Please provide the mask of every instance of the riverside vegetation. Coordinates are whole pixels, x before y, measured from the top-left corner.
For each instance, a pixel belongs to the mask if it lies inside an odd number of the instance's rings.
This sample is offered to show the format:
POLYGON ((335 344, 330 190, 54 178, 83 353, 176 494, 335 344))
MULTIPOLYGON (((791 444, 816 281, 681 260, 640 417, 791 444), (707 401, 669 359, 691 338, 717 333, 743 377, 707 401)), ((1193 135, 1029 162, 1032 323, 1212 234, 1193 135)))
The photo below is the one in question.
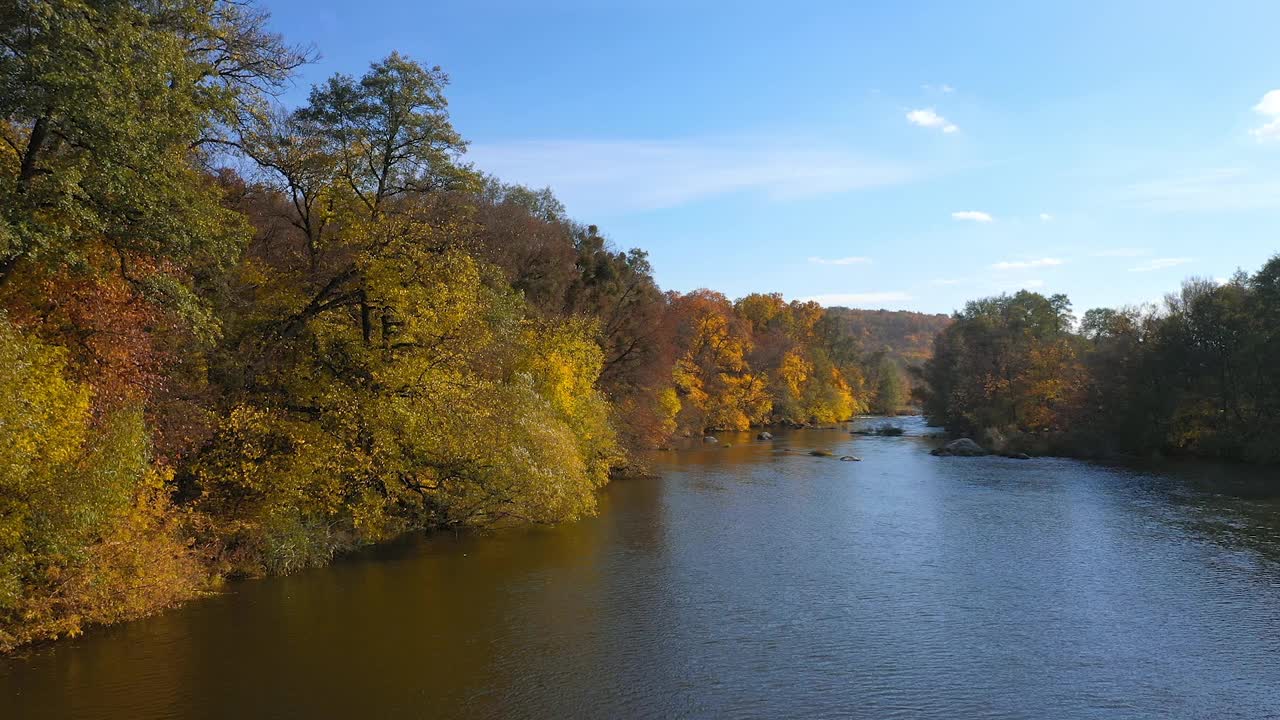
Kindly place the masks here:
POLYGON ((831 309, 761 293, 732 302, 716 292, 666 293, 656 286, 644 251, 615 251, 596 227, 573 222, 550 191, 508 185, 464 163, 466 143, 449 121, 445 72, 397 54, 375 61, 361 77, 336 75, 315 87, 302 107, 282 108, 274 98, 312 53, 267 30, 265 12, 240 0, 0 0, 0 453, 0 650, 156 611, 208 590, 226 577, 282 573, 325 562, 336 552, 417 529, 570 520, 593 512, 597 488, 672 436, 778 422, 834 422, 871 408, 894 413, 906 403, 907 367, 918 364, 946 317, 831 309))
POLYGON ((358 77, 337 75, 314 87, 302 107, 282 108, 275 98, 312 54, 267 30, 265 12, 241 0, 0 0, 0 459, 0 651, 156 611, 211 589, 224 578, 282 573, 327 562, 334 553, 418 529, 564 522, 594 512, 597 488, 673 437, 775 424, 833 423, 869 410, 892 415, 918 400, 936 421, 988 443, 1071 450, 1168 450, 1273 461, 1280 413, 1280 261, 1224 284, 1192 283, 1164 309, 1090 311, 1076 330, 1065 299, 1027 293, 975 302, 954 317, 832 308, 757 293, 733 301, 709 289, 680 294, 659 289, 644 251, 613 249, 597 227, 573 221, 551 192, 507 184, 465 163, 466 142, 449 120, 444 72, 393 52, 358 77))
POLYGON ((1280 461, 1280 256, 1275 256, 1254 274, 1239 272, 1226 281, 1191 280, 1159 306, 1088 310, 1077 323, 1066 296, 1025 292, 970 302, 935 340, 934 356, 923 365, 925 413, 954 434, 972 436, 995 451, 1097 456, 1120 454, 1175 454, 1269 463, 1280 461))

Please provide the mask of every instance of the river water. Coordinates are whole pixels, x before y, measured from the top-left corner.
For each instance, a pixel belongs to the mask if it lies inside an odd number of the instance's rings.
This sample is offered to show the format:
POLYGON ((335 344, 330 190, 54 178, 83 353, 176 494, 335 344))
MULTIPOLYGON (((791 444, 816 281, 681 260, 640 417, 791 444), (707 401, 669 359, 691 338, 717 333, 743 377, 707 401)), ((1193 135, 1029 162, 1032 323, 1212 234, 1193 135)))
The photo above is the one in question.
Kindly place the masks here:
POLYGON ((0 718, 667 718, 1280 718, 1280 476, 1239 467, 1182 463, 1118 466, 1059 459, 936 458, 919 419, 904 418, 905 438, 854 437, 843 430, 798 430, 761 443, 744 434, 719 437, 734 446, 691 447, 657 457, 658 478, 616 482, 604 491, 599 517, 562 527, 409 539, 294 576, 231 584, 225 593, 143 621, 102 629, 0 662, 0 718), (806 455, 811 448, 861 456, 862 463, 806 455))

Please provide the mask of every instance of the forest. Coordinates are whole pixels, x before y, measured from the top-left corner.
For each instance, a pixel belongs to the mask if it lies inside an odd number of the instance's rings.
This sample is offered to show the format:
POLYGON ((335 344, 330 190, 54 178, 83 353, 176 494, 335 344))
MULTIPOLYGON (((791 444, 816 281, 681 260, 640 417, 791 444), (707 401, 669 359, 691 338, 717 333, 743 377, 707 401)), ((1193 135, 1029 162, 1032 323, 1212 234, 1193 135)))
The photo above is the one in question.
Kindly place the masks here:
POLYGON ((838 423, 861 413, 893 414, 920 409, 933 421, 996 449, 1093 456, 1168 453, 1268 462, 1280 456, 1280 258, 1226 282, 1192 281, 1160 307, 1089 310, 1077 321, 1066 298, 1027 292, 975 301, 953 316, 830 308, 765 292, 734 299, 707 289, 678 294, 659 287, 645 251, 616 249, 599 227, 572 219, 552 191, 510 184, 466 162, 467 141, 450 121, 444 70, 396 53, 374 60, 360 76, 338 74, 316 85, 298 108, 278 99, 315 52, 269 31, 266 11, 242 0, 0 0, 0 436, 0 651, 147 614, 214 590, 227 579, 286 573, 327 562, 337 553, 418 530, 569 521, 595 512, 596 491, 613 477, 644 472, 645 452, 717 430, 838 423))
POLYGON ((1159 305, 1089 310, 1078 319, 1073 316, 1068 298, 1060 294, 1048 297, 1028 291, 970 302, 935 340, 933 356, 923 365, 920 392, 927 417, 955 434, 972 436, 993 450, 1092 457, 1123 455, 1181 455, 1266 463, 1280 462, 1280 255, 1276 255, 1254 274, 1239 272, 1227 280, 1191 279, 1159 305))
POLYGON ((659 289, 644 251, 615 249, 596 226, 574 221, 551 192, 507 184, 465 162, 466 141, 449 121, 445 71, 395 53, 371 63, 361 76, 336 75, 314 87, 302 107, 284 108, 277 98, 315 53, 268 30, 265 11, 239 0, 5 0, 0 3, 0 451, 0 650, 150 613, 214 589, 227 578, 283 573, 326 562, 337 552, 419 529, 559 522, 593 513, 596 489, 618 474, 643 471, 642 452, 678 437, 774 423, 832 423, 869 410, 894 414, 911 404, 909 370, 923 360, 919 335, 946 318, 836 310, 763 293, 732 300, 707 289, 683 294, 659 289))

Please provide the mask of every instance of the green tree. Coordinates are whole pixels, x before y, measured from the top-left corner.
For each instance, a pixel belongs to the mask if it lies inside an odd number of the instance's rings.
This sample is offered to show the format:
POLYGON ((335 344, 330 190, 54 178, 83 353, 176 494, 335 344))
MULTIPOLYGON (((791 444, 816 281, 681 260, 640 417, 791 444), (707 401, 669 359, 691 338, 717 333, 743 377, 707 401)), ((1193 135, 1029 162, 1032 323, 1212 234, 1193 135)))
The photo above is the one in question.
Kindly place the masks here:
POLYGON ((936 339, 934 355, 925 365, 924 376, 928 384, 925 412, 931 419, 958 433, 982 435, 994 441, 1014 433, 1061 433, 1071 424, 1084 379, 1079 357, 1078 338, 1071 331, 1073 320, 1068 299, 1063 295, 1045 296, 1022 290, 1016 294, 972 301, 936 339))
POLYGON ((877 368, 877 386, 875 409, 877 413, 885 415, 896 415, 905 405, 908 399, 908 392, 901 368, 889 356, 883 356, 877 368))
POLYGON ((0 260, 0 284, 8 282, 23 264, 93 264, 103 252, 126 275, 139 257, 184 261, 228 258, 243 235, 240 219, 219 204, 219 194, 201 174, 202 150, 258 103, 263 92, 277 87, 306 56, 264 30, 265 17, 243 4, 221 0, 170 1, 140 5, 122 0, 6 0, 0 3, 0 260))

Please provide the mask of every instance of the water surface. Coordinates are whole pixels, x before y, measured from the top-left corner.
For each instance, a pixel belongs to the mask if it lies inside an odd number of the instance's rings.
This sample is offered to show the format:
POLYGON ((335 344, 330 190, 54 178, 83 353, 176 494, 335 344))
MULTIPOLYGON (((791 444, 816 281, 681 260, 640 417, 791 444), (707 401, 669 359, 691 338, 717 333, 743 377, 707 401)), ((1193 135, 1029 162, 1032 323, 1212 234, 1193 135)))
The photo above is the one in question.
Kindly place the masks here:
MULTIPOLYGON (((1280 478, 1239 467, 1176 463, 1127 468, 1060 459, 934 458, 928 438, 853 437, 843 430, 806 430, 755 443, 748 434, 720 436, 734 447, 694 447, 658 457, 659 478, 616 482, 603 493, 600 517, 563 527, 521 530, 481 536, 413 538, 290 577, 232 584, 225 593, 148 620, 104 629, 0 663, 0 718, 528 718, 728 717, 1005 718, 1280 718, 1280 478), (860 463, 806 456, 814 447, 863 457, 860 463)), ((913 436, 923 433, 918 419, 901 420, 913 436)))

